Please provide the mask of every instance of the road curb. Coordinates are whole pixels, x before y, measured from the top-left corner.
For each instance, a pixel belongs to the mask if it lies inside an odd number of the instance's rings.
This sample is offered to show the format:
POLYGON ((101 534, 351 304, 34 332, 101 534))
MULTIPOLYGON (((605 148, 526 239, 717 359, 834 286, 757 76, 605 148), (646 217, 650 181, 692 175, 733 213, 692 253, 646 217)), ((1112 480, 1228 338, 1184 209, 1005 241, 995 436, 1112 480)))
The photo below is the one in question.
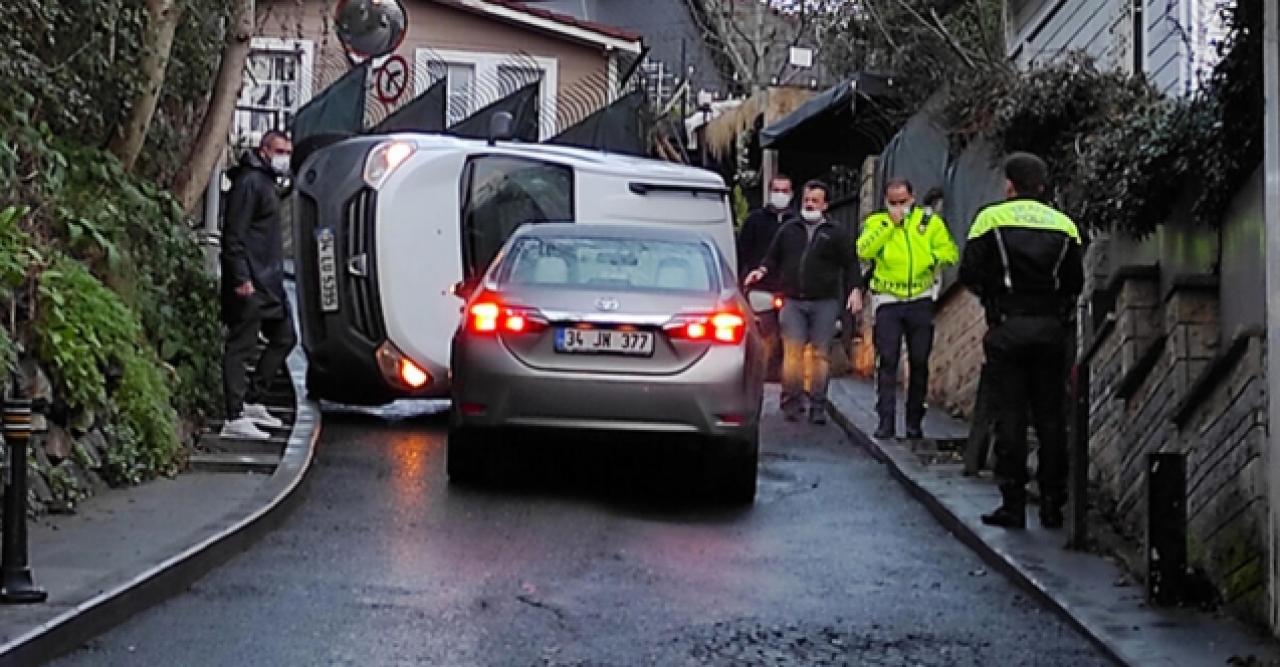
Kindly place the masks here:
POLYGON ((1029 593, 1038 601, 1064 619, 1115 663, 1124 666, 1141 664, 1127 658, 1119 647, 1101 632, 1072 612, 1069 606, 1046 589, 1041 583, 1021 569, 1011 558, 985 541, 955 513, 922 485, 902 459, 886 449, 884 445, 858 428, 853 421, 832 404, 828 402, 828 411, 834 421, 852 441, 866 450, 879 462, 886 464, 892 475, 919 501, 933 514, 940 524, 980 556, 989 565, 1029 593))
POLYGON ((208 572, 241 552, 281 523, 303 498, 321 428, 321 416, 318 404, 305 398, 305 356, 299 346, 288 357, 288 368, 294 386, 295 420, 280 464, 259 492, 228 516, 239 516, 229 526, 123 582, 107 588, 49 621, 7 642, 0 646, 0 666, 38 664, 50 661, 73 650, 88 640, 128 620, 134 615, 182 592, 208 572))

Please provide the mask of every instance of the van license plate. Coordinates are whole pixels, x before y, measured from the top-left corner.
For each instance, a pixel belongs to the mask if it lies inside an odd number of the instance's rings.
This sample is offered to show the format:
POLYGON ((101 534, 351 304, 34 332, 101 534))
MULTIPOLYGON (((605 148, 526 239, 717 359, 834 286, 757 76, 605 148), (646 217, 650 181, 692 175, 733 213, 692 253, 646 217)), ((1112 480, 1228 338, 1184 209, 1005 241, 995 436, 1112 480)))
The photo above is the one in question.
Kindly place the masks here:
POLYGON ((318 262, 320 309, 325 312, 336 312, 339 308, 336 259, 335 248, 335 237, 332 228, 322 227, 317 230, 317 258, 318 262))
POLYGON ((607 330, 558 329, 556 334, 555 345, 557 352, 585 354, 616 354, 634 356, 651 356, 654 348, 654 334, 650 332, 639 332, 607 330))

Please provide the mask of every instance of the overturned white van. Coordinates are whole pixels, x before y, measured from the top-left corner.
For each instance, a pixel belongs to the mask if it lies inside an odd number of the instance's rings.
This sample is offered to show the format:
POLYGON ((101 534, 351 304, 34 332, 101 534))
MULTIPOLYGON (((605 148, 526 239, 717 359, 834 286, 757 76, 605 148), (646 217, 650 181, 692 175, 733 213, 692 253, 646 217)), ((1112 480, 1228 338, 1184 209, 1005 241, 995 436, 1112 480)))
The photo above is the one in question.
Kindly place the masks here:
POLYGON ((298 196, 295 231, 298 295, 303 344, 309 360, 308 391, 314 397, 354 404, 376 405, 402 398, 448 397, 450 340, 459 322, 461 301, 451 293, 457 282, 480 275, 517 226, 545 222, 639 223, 700 230, 715 241, 731 263, 736 261, 731 208, 724 180, 714 172, 658 161, 557 146, 477 141, 430 134, 397 134, 350 138, 325 147, 306 157, 295 176, 298 196))

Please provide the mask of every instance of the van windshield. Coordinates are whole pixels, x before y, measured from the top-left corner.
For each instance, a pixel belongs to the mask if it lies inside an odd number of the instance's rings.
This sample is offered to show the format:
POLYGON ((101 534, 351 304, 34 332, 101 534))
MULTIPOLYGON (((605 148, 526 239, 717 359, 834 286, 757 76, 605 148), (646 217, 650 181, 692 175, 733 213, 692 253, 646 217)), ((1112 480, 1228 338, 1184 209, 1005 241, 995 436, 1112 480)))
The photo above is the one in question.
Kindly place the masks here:
POLYGON ((573 221, 573 171, 560 165, 503 156, 484 156, 472 160, 463 217, 464 235, 464 255, 468 276, 483 272, 515 229, 524 224, 556 220, 573 221))
POLYGON ((618 238, 557 237, 547 238, 529 237, 514 242, 500 273, 500 282, 511 285, 574 288, 606 288, 612 290, 705 292, 719 290, 713 254, 702 243, 618 238))

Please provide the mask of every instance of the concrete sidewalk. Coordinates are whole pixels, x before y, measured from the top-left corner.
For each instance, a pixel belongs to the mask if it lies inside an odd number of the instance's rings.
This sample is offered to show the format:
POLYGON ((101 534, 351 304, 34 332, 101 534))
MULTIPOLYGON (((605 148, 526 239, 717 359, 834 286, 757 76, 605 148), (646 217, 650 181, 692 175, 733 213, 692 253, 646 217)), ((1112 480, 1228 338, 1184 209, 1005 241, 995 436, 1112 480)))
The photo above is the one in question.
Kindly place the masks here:
MULTIPOLYGON (((876 455, 955 535, 975 549, 986 561, 1063 615, 1121 664, 1202 667, 1217 665, 1280 665, 1280 645, 1223 616, 1187 610, 1149 607, 1141 584, 1118 585, 1130 579, 1118 566, 1096 554, 1063 549, 1066 532, 1043 530, 1030 509, 1027 531, 1010 531, 981 524, 979 516, 1000 504, 999 492, 990 477, 962 477, 962 464, 917 451, 906 441, 871 438, 876 426, 874 385, 864 380, 843 378, 832 380, 829 392, 833 419, 855 440, 876 455), (1251 655, 1258 662, 1245 662, 1251 655)), ((923 426, 929 438, 951 439, 967 437, 968 425, 932 411, 923 426)))
POLYGON ((251 542, 278 524, 301 497, 300 491, 311 464, 320 424, 318 407, 304 399, 305 356, 299 346, 289 355, 288 368, 295 391, 294 405, 272 406, 291 416, 292 424, 279 461, 271 474, 192 472, 130 488, 109 490, 93 498, 75 515, 45 517, 29 525, 29 553, 34 580, 49 592, 48 601, 40 604, 0 606, 0 665, 31 665, 51 660, 157 602, 182 591, 203 574, 245 549, 251 542))

